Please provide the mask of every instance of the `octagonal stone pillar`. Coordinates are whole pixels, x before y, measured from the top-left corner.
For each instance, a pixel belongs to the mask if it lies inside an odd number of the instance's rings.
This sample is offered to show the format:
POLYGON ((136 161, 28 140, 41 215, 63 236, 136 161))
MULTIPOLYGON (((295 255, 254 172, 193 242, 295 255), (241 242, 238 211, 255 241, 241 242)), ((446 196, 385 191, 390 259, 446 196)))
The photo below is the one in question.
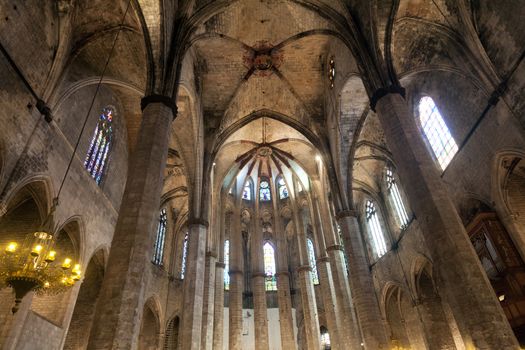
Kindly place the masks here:
POLYGON ((167 155, 170 126, 176 109, 170 97, 153 95, 143 98, 142 103, 143 115, 137 145, 131 157, 127 180, 115 229, 103 283, 97 305, 88 345, 88 349, 137 349, 144 299, 145 271, 144 266, 150 262, 158 217, 164 169, 167 155))

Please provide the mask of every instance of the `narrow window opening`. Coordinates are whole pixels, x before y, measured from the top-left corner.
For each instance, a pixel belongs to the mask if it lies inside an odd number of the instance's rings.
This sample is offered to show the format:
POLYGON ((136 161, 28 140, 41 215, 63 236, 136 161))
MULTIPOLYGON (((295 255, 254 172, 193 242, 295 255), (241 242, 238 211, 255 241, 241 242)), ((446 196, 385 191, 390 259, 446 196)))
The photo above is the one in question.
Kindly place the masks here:
POLYGON ((163 258, 165 238, 167 225, 167 217, 166 210, 163 208, 160 212, 156 238, 154 248, 154 252, 152 262, 156 265, 162 266, 163 262, 163 258))
POLYGON ((440 112, 431 97, 425 96, 420 99, 418 108, 420 121, 425 135, 442 170, 445 170, 454 156, 458 152, 458 147, 449 130, 440 112))
POLYGON ((387 252, 387 248, 384 236, 379 220, 378 216, 377 211, 373 202, 367 200, 365 209, 366 215, 366 220, 371 234, 372 242, 373 247, 376 254, 379 257, 383 256, 387 252))

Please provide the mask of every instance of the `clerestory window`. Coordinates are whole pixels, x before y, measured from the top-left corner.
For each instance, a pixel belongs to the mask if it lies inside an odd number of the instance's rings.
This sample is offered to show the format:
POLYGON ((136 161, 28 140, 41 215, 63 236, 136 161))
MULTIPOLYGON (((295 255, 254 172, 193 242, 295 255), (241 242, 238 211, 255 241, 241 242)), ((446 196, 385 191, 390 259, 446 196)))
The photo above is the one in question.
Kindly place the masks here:
POLYGON ((431 97, 425 96, 420 99, 418 108, 419 110, 419 118, 425 135, 442 170, 444 171, 458 150, 458 147, 436 105, 431 97))

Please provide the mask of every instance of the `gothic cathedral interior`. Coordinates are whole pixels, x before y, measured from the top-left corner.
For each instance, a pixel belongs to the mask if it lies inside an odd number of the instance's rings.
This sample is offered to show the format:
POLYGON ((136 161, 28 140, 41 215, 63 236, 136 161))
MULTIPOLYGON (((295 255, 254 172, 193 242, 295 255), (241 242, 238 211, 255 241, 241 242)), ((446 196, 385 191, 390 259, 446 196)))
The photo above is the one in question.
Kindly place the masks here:
POLYGON ((0 0, 0 348, 8 350, 409 350, 525 350, 525 5, 521 0, 0 0))

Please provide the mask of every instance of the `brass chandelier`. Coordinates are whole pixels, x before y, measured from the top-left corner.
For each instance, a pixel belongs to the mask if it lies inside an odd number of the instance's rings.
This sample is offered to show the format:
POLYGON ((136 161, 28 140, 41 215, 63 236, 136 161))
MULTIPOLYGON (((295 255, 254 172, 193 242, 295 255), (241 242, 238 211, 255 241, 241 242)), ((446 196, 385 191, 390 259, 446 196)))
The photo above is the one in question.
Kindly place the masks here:
POLYGON ((38 231, 27 234, 24 240, 20 245, 18 242, 9 242, 5 248, 3 253, 0 257, 0 288, 9 287, 13 289, 15 296, 15 304, 12 309, 13 314, 17 312, 24 296, 31 291, 41 295, 43 294, 54 295, 65 291, 81 279, 81 268, 80 264, 73 264, 72 260, 67 257, 60 263, 56 262, 57 252, 54 250, 56 242, 54 235, 44 231, 38 231))

